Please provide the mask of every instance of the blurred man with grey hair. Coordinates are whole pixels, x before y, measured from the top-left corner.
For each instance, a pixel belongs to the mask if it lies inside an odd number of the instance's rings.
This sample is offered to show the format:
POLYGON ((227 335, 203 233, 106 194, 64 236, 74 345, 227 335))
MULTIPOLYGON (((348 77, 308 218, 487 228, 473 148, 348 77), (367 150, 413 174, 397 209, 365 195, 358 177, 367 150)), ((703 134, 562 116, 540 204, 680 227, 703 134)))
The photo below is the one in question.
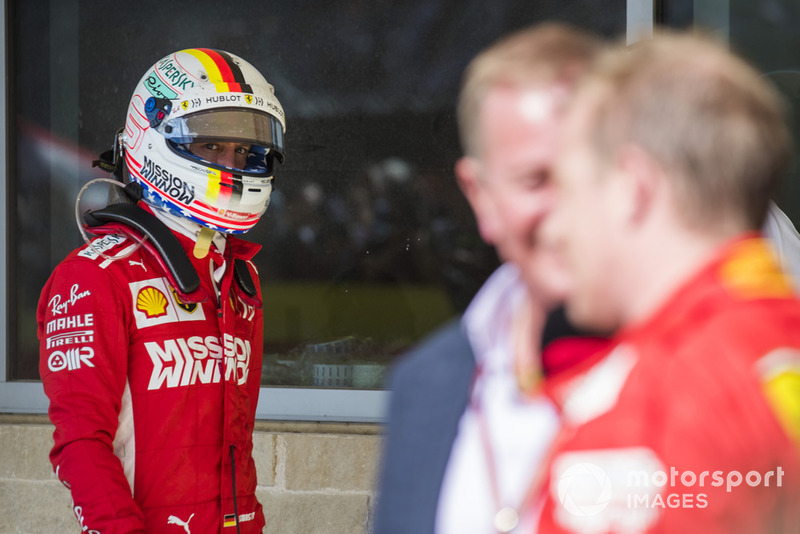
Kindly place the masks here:
POLYGON ((550 175, 557 137, 567 101, 577 80, 602 45, 595 37, 557 23, 531 27, 501 39, 476 57, 466 69, 458 106, 458 120, 464 155, 455 165, 457 180, 473 210, 483 240, 494 246, 503 263, 478 292, 462 318, 447 325, 401 361, 392 371, 392 395, 374 528, 375 534, 451 534, 529 531, 536 522, 538 513, 525 507, 532 485, 530 480, 542 472, 544 455, 560 428, 557 410, 545 392, 544 384, 603 342, 592 338, 563 338, 552 344, 548 318, 564 296, 566 278, 554 254, 538 238, 539 228, 551 209, 554 191, 550 175))

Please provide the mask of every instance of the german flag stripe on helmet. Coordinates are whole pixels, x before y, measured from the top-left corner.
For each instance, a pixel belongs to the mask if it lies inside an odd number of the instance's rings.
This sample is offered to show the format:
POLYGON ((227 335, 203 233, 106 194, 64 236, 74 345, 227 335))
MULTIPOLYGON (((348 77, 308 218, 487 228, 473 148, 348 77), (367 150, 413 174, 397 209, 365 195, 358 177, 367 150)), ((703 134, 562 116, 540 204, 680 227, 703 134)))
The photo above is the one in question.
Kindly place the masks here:
POLYGON ((209 81, 215 84, 219 92, 245 92, 252 93, 252 89, 250 85, 244 82, 246 81, 238 65, 236 65, 230 55, 224 52, 210 49, 202 48, 204 49, 189 49, 185 51, 199 60, 205 69, 209 77, 209 81))
POLYGON ((234 177, 232 173, 214 169, 210 169, 208 189, 207 187, 206 199, 211 202, 222 200, 229 200, 233 192, 236 188, 234 177))

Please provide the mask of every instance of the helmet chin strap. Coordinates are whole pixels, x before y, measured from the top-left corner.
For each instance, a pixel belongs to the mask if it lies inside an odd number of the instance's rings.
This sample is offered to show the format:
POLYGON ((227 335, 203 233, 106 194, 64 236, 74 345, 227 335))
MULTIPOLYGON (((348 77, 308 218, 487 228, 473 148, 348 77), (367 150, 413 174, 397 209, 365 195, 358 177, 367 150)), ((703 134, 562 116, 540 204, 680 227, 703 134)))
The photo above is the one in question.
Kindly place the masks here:
POLYGON ((216 232, 210 228, 204 227, 199 232, 193 251, 193 255, 198 259, 203 259, 208 255, 212 240, 216 232))

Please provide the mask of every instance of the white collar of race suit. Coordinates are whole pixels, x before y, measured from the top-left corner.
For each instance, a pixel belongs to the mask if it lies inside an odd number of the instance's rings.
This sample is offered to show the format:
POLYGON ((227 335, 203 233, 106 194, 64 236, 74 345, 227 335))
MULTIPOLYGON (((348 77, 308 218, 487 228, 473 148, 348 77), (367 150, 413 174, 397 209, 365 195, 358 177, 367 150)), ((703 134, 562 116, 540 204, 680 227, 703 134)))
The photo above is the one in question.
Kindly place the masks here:
MULTIPOLYGON (((164 223, 168 228, 189 238, 196 242, 200 232, 204 227, 197 223, 171 214, 161 210, 153 208, 152 211, 156 217, 164 223)), ((225 247, 227 243, 225 235, 219 232, 215 232, 212 241, 220 253, 224 255, 225 247)))

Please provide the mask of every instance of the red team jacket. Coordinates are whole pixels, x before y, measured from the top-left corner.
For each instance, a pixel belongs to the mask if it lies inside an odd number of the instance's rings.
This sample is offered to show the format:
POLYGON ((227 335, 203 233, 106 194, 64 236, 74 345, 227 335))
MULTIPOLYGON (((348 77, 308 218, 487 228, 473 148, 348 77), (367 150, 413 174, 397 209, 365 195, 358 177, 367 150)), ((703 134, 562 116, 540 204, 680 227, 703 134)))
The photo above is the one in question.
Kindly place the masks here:
POLYGON ((749 236, 733 242, 680 289, 650 318, 619 333, 609 349, 546 386, 562 413, 563 429, 555 444, 542 486, 543 504, 538 532, 572 532, 747 533, 800 532, 800 305, 787 278, 777 266, 764 241, 749 236))
MULTIPOLYGON (((257 481, 252 452, 252 434, 260 384, 263 339, 260 285, 251 259, 260 247, 229 235, 225 253, 228 268, 220 284, 222 297, 219 305, 211 274, 214 253, 201 260, 192 257, 193 241, 177 235, 201 278, 201 289, 210 297, 200 305, 181 302, 153 256, 141 248, 126 258, 109 262, 87 246, 77 249, 59 264, 43 289, 37 313, 41 378, 50 401, 49 416, 56 428, 50 457, 58 478, 71 490, 75 513, 85 533, 236 533, 233 489, 235 476, 237 510, 242 533, 260 533, 265 523, 261 507, 255 496, 257 481), (246 297, 233 280, 233 259, 245 259, 259 293, 256 299, 246 297)), ((132 239, 108 234, 93 243, 107 255, 121 254, 133 244, 132 239)))

